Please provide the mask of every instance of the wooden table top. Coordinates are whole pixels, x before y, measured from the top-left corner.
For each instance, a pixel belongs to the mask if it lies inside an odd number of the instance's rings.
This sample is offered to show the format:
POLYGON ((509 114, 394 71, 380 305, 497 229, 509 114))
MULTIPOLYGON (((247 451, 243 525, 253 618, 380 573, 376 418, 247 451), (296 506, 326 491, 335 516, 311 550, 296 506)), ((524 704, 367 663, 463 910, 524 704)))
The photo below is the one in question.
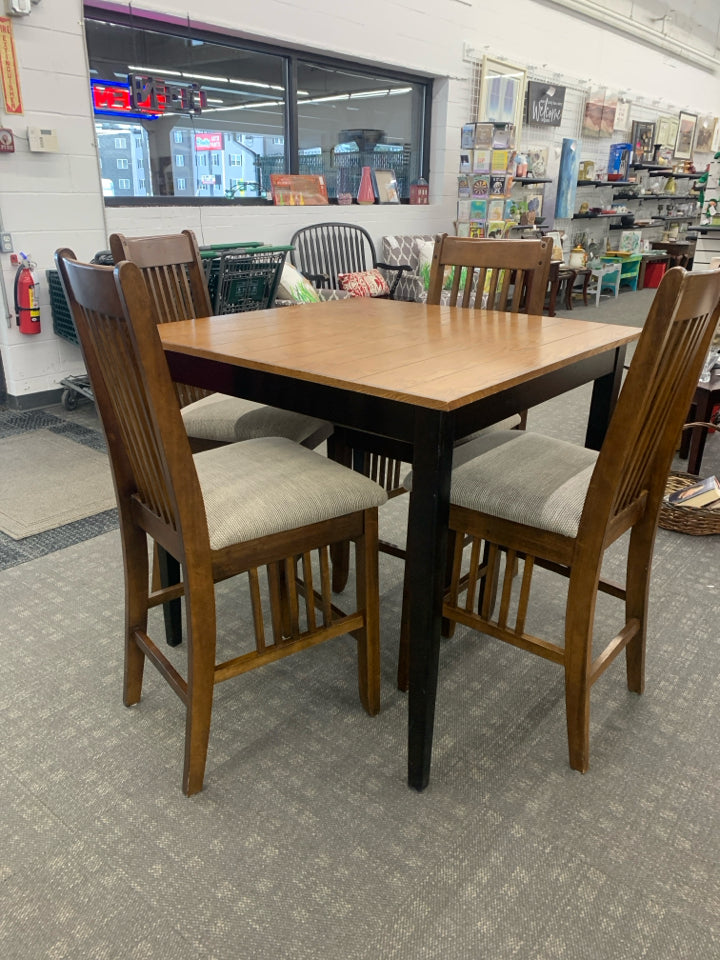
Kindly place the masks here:
POLYGON ((501 313, 370 298, 351 298, 346 300, 279 308, 163 324, 158 327, 164 348, 175 353, 218 359, 245 368, 262 370, 436 409, 450 411, 527 380, 631 342, 639 337, 639 328, 564 318, 501 313))

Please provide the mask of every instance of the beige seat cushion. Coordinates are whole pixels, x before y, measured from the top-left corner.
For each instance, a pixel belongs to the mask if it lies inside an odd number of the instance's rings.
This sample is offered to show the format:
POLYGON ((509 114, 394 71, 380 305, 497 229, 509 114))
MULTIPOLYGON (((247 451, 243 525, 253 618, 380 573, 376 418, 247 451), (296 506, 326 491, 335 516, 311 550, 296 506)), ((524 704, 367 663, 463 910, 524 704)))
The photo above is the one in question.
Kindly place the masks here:
POLYGON ((473 442, 476 457, 452 470, 451 502, 455 505, 571 537, 576 537, 588 488, 598 453, 568 442, 525 431, 493 431, 473 442))
POLYGON ((328 437, 332 430, 331 425, 323 421, 297 413, 221 394, 212 394, 182 408, 182 416, 188 436, 226 443, 268 436, 283 437, 301 443, 319 431, 323 431, 328 437))
POLYGON ((386 503, 387 494, 378 484, 364 476, 284 438, 265 437, 197 453, 194 459, 205 504, 211 548, 217 550, 233 544, 330 519, 386 503))

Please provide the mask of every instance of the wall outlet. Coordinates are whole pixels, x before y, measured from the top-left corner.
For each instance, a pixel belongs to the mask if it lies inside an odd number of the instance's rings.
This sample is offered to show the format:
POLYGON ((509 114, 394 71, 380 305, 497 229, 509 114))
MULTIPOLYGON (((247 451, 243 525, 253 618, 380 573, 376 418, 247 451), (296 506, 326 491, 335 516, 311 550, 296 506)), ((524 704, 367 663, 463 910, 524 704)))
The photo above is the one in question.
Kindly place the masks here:
POLYGON ((12 238, 10 233, 0 233, 0 251, 4 253, 13 253, 13 245, 12 238))

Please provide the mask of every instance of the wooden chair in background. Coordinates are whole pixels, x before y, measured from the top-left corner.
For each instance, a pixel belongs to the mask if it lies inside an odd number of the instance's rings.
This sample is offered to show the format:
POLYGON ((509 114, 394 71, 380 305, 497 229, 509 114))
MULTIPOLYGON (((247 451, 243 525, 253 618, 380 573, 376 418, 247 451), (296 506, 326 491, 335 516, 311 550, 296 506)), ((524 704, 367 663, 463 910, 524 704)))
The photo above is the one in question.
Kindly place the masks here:
POLYGON ((123 548, 126 611, 124 701, 129 707, 140 700, 145 659, 150 660, 184 704, 186 720, 183 790, 187 795, 201 790, 204 781, 214 684, 348 632, 357 639, 359 692, 363 706, 371 716, 379 711, 379 652, 377 542, 377 506, 387 499, 383 490, 367 478, 284 438, 260 438, 207 450, 193 456, 157 330, 157 309, 138 267, 125 261, 115 268, 78 263, 69 249, 56 252, 56 263, 72 312, 107 442, 115 486, 123 548), (248 572, 254 645, 239 642, 229 659, 216 663, 215 582, 248 572), (184 594, 187 632, 187 668, 184 674, 148 635, 148 609, 184 594), (331 601, 328 547, 339 540, 356 543, 355 608, 344 614, 331 601), (154 592, 149 589, 148 536, 182 564, 183 582, 154 592), (259 570, 267 566, 269 595, 261 599, 259 570), (312 551, 320 556, 313 569, 312 551))
MULTIPOLYGON (((332 424, 296 413, 184 384, 175 384, 182 411, 181 415, 194 452, 225 444, 265 436, 281 436, 314 449, 332 434, 332 424)), ((159 322, 169 322, 209 316, 213 313, 198 244, 193 231, 185 230, 181 234, 130 238, 116 233, 109 237, 111 253, 116 263, 126 260, 134 263, 142 273, 155 309, 154 314, 159 322)), ((179 603, 171 602, 164 608, 168 641, 172 645, 180 644, 182 635, 179 603)), ((160 549, 157 555, 160 576, 164 585, 178 581, 179 567, 160 549)))
MULTIPOLYGON (((443 290, 450 286, 450 305, 512 313, 542 314, 549 277, 553 242, 549 238, 515 240, 459 238, 442 234, 435 240, 427 304, 440 304, 443 290)), ((492 426, 460 440, 456 443, 453 462, 455 467, 476 456, 476 445, 485 436, 499 430, 523 430, 526 422, 526 411, 521 411, 492 426)), ((398 689, 407 690, 409 682, 409 606, 411 599, 407 585, 404 590, 398 667, 398 689)))
MULTIPOLYGON (((139 267, 148 286, 159 322, 167 322, 213 315, 197 240, 191 230, 185 230, 181 234, 130 238, 120 234, 110 235, 110 247, 115 263, 128 259, 139 267)), ((332 425, 324 421, 235 397, 214 393, 195 387, 177 384, 184 422, 194 450, 205 449, 221 444, 263 436, 283 436, 314 449, 332 433, 332 425)))
POLYGON ((443 616, 556 663, 564 669, 570 766, 584 773, 589 763, 590 689, 620 652, 625 649, 629 690, 643 692, 649 582, 657 519, 678 436, 720 312, 720 271, 696 275, 674 267, 662 280, 642 332, 600 454, 570 443, 526 432, 505 431, 485 437, 482 454, 453 472, 449 523, 454 556, 451 583, 443 608, 443 616), (563 645, 532 635, 526 628, 533 568, 541 566, 569 578, 563 645), (625 611, 616 634, 599 654, 593 651, 594 617, 598 590, 624 601, 625 611), (604 550, 630 530, 624 587, 600 578, 604 550), (465 570, 463 548, 471 540, 469 566, 465 570))

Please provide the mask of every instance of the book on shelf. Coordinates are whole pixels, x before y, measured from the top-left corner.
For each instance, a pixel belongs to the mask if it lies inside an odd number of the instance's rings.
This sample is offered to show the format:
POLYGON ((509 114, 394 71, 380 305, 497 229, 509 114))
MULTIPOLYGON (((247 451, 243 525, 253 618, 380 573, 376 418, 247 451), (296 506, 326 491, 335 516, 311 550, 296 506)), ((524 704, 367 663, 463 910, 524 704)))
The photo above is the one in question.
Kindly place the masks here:
POLYGON ((491 156, 491 168, 492 173, 506 173, 510 159, 510 151, 494 149, 491 156))
POLYGON ((486 234, 486 225, 485 221, 476 221, 474 220, 469 222, 469 236, 473 238, 485 238, 486 234))
POLYGON ((488 220, 487 225, 487 238, 501 238, 505 236, 506 232, 506 224, 504 220, 493 220, 495 221, 488 220))
POLYGON ((472 169, 472 151, 464 151, 460 153, 459 164, 459 173, 471 173, 472 169))
POLYGON ((470 221, 456 221, 456 235, 459 237, 470 237, 470 221))
POLYGON ((471 196, 471 186, 469 174, 462 174, 458 176, 458 198, 467 198, 471 196))
POLYGON ((471 204, 474 202, 469 198, 460 198, 457 202, 457 219, 460 221, 469 220, 471 213, 471 204))
POLYGON ((470 180, 471 195, 474 197, 487 197, 490 191, 490 177, 486 174, 480 175, 473 175, 470 180))
POLYGON ((666 499, 669 504, 676 506, 684 506, 694 508, 705 507, 713 509, 720 507, 720 483, 715 475, 701 480, 689 486, 686 486, 667 495, 666 499))
POLYGON ((504 196, 507 191, 507 176, 493 174, 490 178, 490 194, 496 196, 504 196))
POLYGON ((487 219, 493 221, 500 221, 505 219, 504 215, 505 201, 502 197, 489 199, 487 206, 487 219))
POLYGON ((461 131, 461 149, 491 148, 493 146, 494 132, 495 125, 491 122, 475 122, 464 124, 461 131))
POLYGON ((470 202, 470 207, 468 219, 473 220, 485 220, 487 217, 488 201, 484 198, 473 198, 470 202))
POLYGON ((473 150, 473 157, 472 168, 474 173, 488 173, 491 169, 491 164, 492 150, 484 148, 486 149, 477 149, 473 150))

